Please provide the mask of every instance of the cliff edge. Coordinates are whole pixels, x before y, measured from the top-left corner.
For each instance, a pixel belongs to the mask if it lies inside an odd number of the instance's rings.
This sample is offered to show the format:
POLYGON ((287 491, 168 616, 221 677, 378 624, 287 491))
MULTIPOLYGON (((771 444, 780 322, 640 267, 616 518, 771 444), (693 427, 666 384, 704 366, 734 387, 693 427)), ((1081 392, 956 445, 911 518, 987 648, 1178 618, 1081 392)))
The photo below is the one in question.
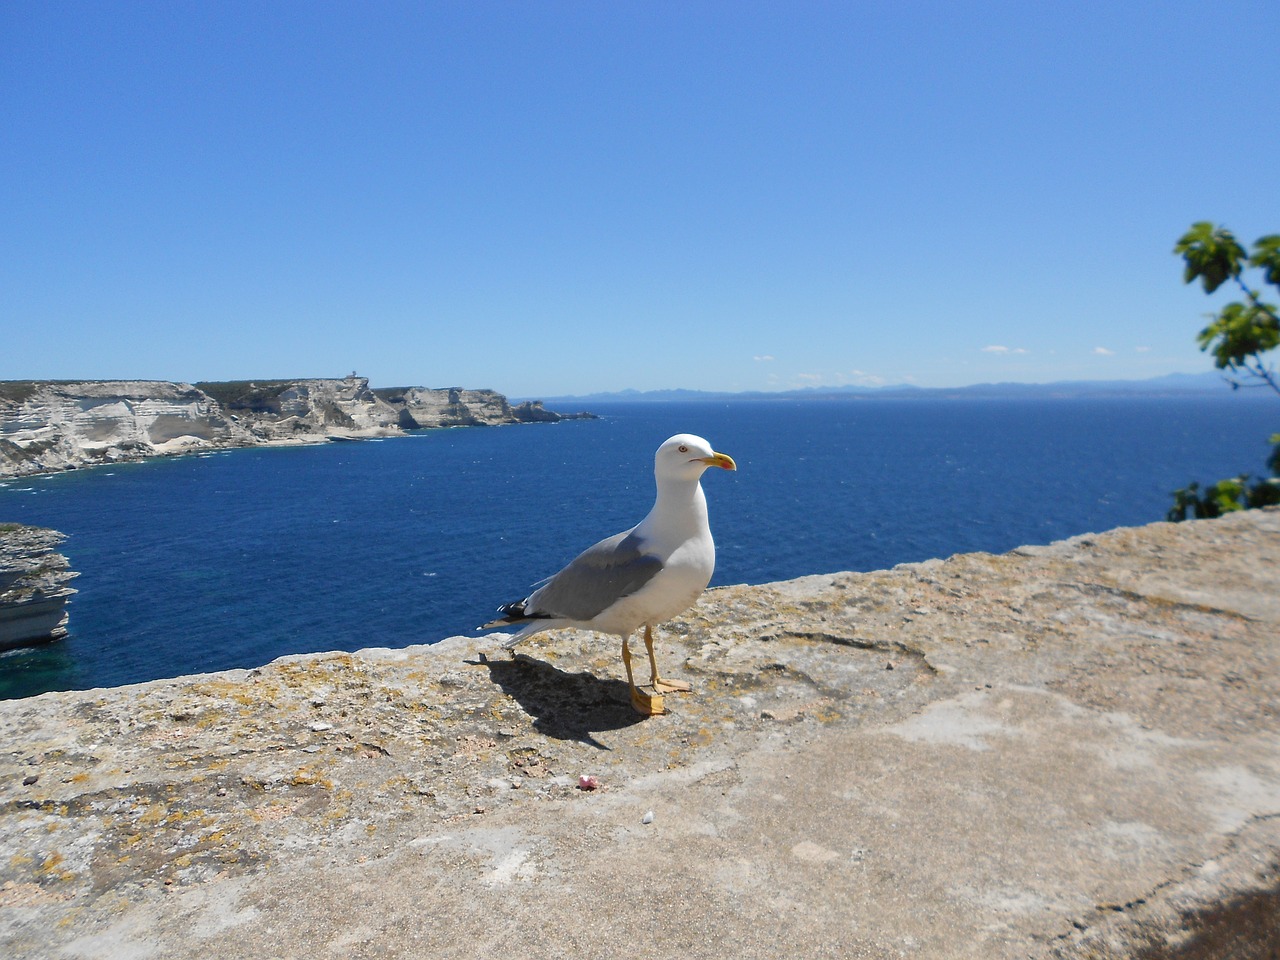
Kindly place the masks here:
POLYGON ((716 588, 658 639, 664 672, 693 681, 694 694, 668 697, 671 714, 644 720, 630 709, 615 640, 568 630, 502 655, 494 638, 453 638, 429 647, 292 657, 256 669, 0 703, 0 950, 8 957, 564 957, 1156 958, 1277 957, 1280 937, 1280 510, 1093 534, 999 556, 971 554, 865 574, 839 573, 761 586, 716 588))
POLYGON ((539 402, 512 405, 497 391, 415 387, 386 390, 370 389, 368 379, 352 375, 345 378, 184 384, 159 381, 0 381, 0 478, 35 474, 151 457, 274 443, 299 443, 395 436, 411 429, 558 421, 565 416, 544 409, 539 402))

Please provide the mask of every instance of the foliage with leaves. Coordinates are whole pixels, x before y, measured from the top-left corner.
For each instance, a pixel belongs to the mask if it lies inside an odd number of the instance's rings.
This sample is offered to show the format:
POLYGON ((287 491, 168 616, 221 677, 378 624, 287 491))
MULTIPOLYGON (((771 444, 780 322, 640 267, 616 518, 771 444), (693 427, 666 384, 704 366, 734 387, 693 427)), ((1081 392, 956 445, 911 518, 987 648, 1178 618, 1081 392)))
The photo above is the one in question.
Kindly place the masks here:
POLYGON ((1213 354, 1216 368, 1230 371, 1229 381, 1235 386, 1269 386, 1280 394, 1280 383, 1275 368, 1266 365, 1260 354, 1280 346, 1280 316, 1275 305, 1264 302, 1258 292, 1245 283, 1242 273, 1245 265, 1262 269, 1264 281, 1280 290, 1280 235, 1267 235, 1256 241, 1252 253, 1247 252, 1228 229, 1203 221, 1194 224, 1173 249, 1185 262, 1184 283, 1200 280, 1206 293, 1212 293, 1230 279, 1246 296, 1245 302, 1231 302, 1214 316, 1196 338, 1201 348, 1213 354))
MULTIPOLYGON (((1280 234, 1269 234, 1255 241, 1252 252, 1247 251, 1229 230, 1206 221, 1197 222, 1181 237, 1173 251, 1185 260, 1184 283, 1200 280, 1206 293, 1212 293, 1229 280, 1245 294, 1245 302, 1229 302, 1196 337, 1201 350, 1211 352, 1217 368, 1228 372, 1227 379, 1234 388, 1264 386, 1280 392, 1280 380, 1274 366, 1268 366, 1262 355, 1280 345, 1280 316, 1275 305, 1264 302, 1258 292, 1247 284, 1243 276, 1245 266, 1262 269, 1263 281, 1280 290, 1280 234)), ((1280 433, 1269 438, 1274 450, 1266 463, 1272 474, 1251 484, 1247 474, 1215 483, 1201 492, 1198 482, 1174 492, 1174 506, 1166 516, 1171 521, 1211 517, 1238 510, 1280 504, 1280 433)))

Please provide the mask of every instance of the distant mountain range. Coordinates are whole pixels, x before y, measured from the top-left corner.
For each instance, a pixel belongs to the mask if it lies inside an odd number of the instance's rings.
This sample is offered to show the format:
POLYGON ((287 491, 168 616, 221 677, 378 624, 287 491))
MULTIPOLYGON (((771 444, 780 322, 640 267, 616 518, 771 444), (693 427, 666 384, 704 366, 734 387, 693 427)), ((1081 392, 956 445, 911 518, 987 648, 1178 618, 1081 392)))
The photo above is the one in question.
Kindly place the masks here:
MULTIPOLYGON (((799 400, 846 399, 854 400, 916 398, 973 398, 1010 399, 1112 397, 1141 396, 1145 397, 1225 394, 1233 390, 1218 371, 1195 374, 1174 373, 1143 380, 1106 380, 1062 381, 1042 384, 1005 382, 943 388, 926 388, 907 385, 876 387, 855 386, 819 387, 785 391, 716 392, 680 389, 641 391, 632 389, 591 394, 541 397, 544 402, 557 404, 601 402, 614 403, 636 403, 794 399, 799 400)), ((1241 391, 1250 395, 1263 391, 1241 391)))

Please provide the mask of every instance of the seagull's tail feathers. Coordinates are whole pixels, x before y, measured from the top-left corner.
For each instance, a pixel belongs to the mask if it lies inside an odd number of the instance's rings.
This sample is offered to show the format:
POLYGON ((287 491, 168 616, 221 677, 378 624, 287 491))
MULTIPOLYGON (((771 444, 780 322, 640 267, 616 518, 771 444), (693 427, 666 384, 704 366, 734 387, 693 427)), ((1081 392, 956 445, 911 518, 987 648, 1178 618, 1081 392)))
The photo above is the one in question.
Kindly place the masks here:
POLYGON ((516 634, 501 644, 502 649, 509 650, 513 648, 524 639, 533 634, 553 627, 555 618, 548 614, 527 612, 527 599, 502 605, 496 610, 501 616, 483 625, 480 629, 491 629, 516 626, 521 628, 516 634))

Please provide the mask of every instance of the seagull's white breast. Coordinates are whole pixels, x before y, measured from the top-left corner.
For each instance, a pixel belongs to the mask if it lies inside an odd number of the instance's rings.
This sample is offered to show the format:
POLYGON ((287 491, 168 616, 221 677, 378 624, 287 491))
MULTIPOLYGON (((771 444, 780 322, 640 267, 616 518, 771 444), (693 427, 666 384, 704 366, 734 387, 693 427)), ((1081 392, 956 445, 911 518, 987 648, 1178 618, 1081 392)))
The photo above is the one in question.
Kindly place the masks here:
POLYGON ((614 603, 592 621, 591 628, 625 636, 646 624, 657 625, 683 612, 692 606, 708 585, 714 569, 715 549, 709 530, 705 530, 699 535, 683 541, 664 559, 663 568, 637 592, 614 603))

